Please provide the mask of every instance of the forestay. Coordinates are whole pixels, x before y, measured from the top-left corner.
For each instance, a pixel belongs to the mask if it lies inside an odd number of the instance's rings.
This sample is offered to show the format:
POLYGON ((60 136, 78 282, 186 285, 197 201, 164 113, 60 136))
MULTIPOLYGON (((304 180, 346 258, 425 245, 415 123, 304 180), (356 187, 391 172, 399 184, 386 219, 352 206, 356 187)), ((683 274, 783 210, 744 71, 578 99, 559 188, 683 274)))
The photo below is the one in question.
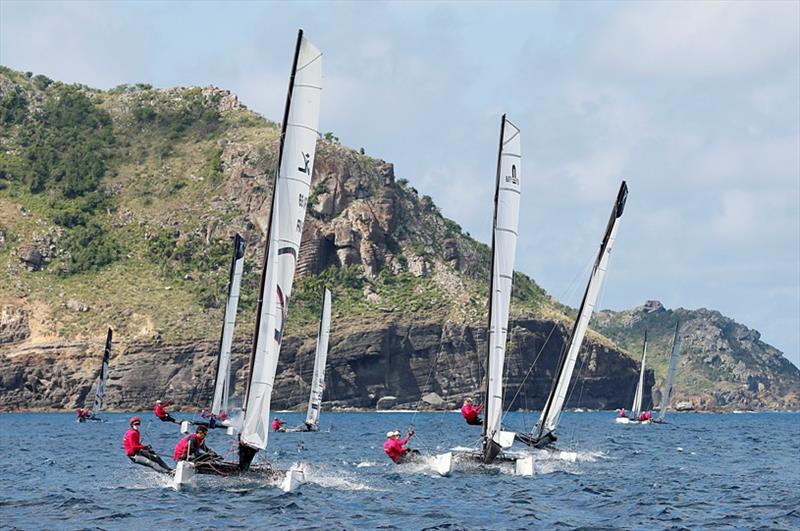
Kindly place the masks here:
POLYGON ((108 328, 107 335, 97 388, 92 409, 92 414, 97 415, 101 409, 106 389, 106 385, 109 374, 109 365, 112 346, 112 329, 108 328))
POLYGON ((218 417, 222 411, 228 412, 228 402, 230 386, 231 351, 243 271, 245 251, 245 240, 237 233, 234 238, 232 259, 229 277, 229 284, 227 300, 219 347, 218 364, 211 413, 218 417))
POLYGON ((485 456, 489 455, 488 448, 494 445, 507 446, 506 438, 501 438, 501 420, 503 408, 503 373, 516 246, 518 237, 518 226, 521 184, 521 149, 520 130, 503 115, 501 122, 501 132, 497 166, 492 248, 493 252, 490 284, 485 419, 483 431, 485 456))
POLYGON ((679 321, 676 325, 667 379, 662 394, 659 416, 659 420, 664 420, 671 398, 674 377, 677 366, 677 361, 680 350, 681 341, 679 333, 680 325, 679 321))
POLYGON ((537 424, 538 440, 554 431, 560 418, 580 348, 583 340, 605 276, 620 220, 623 213, 628 191, 625 181, 623 181, 620 188, 597 256, 591 273, 589 282, 578 313, 578 317, 573 328, 566 353, 560 359, 553 387, 537 424))
POLYGON ((324 389, 326 364, 330 331, 331 311, 331 292, 325 287, 323 295, 323 303, 315 357, 315 361, 311 385, 311 389, 306 421, 307 426, 313 426, 317 425, 319 420, 324 389))
POLYGON ((263 449, 267 446, 271 397, 301 238, 314 161, 318 124, 321 84, 321 52, 304 37, 301 29, 298 38, 284 117, 277 175, 273 194, 271 219, 267 240, 267 248, 256 320, 256 330, 251 361, 251 374, 245 401, 245 411, 240 442, 254 449, 263 449))
POLYGON ((644 384, 644 379, 646 362, 647 346, 647 333, 645 332, 643 348, 643 352, 641 360, 640 372, 633 403, 631 410, 632 410, 632 415, 634 419, 638 418, 641 413, 642 405, 642 400, 644 384))

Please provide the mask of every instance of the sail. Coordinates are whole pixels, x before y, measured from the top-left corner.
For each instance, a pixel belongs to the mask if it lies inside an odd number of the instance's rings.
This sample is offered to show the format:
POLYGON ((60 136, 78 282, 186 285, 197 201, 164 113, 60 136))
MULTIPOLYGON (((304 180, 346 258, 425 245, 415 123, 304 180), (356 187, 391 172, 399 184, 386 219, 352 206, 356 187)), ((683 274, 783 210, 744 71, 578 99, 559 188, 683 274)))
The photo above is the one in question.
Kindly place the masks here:
POLYGON ((314 365, 309 403, 306 420, 306 424, 310 426, 316 425, 319 420, 325 381, 325 371, 327 358, 331 316, 331 292, 325 287, 323 295, 323 304, 314 365))
POLYGON ((631 409, 632 411, 633 418, 638 418, 641 413, 642 405, 642 400, 644 384, 644 379, 646 362, 647 346, 647 335, 645 331, 644 344, 638 383, 636 389, 633 404, 631 409))
POLYGON ((92 409, 92 414, 97 415, 100 411, 105 393, 107 380, 109 375, 109 364, 112 345, 112 331, 109 327, 107 334, 102 362, 100 371, 98 384, 92 409))
POLYGON ((220 340, 217 371, 211 413, 217 416, 223 411, 227 412, 230 382, 231 356, 231 351, 243 271, 245 250, 245 240, 237 233, 234 238, 233 247, 233 253, 229 277, 229 287, 222 331, 220 340))
POLYGON ((665 417, 667 409, 670 403, 674 377, 676 371, 678 355, 679 355, 681 342, 679 333, 680 323, 679 321, 676 325, 671 356, 670 361, 667 379, 662 394, 659 416, 659 420, 663 420, 665 417))
POLYGON ((276 179, 273 192, 271 221, 269 227, 258 309, 256 315, 256 329, 250 367, 251 371, 245 402, 245 411, 240 442, 254 449, 265 449, 267 444, 271 396, 289 303, 302 232, 314 161, 318 124, 321 86, 321 52, 305 38, 300 29, 297 43, 284 116, 276 179))
POLYGON ((484 449, 493 441, 499 445, 497 438, 500 434, 503 405, 503 372, 507 335, 507 331, 518 230, 521 172, 521 145, 519 129, 503 115, 501 122, 501 130, 496 179, 495 204, 493 226, 493 252, 490 285, 488 332, 486 392, 485 398, 484 449))
POLYGON ((623 181, 620 188, 596 259, 591 274, 589 282, 580 307, 577 318, 570 336, 568 347, 560 359, 553 387, 544 407, 537 425, 539 438, 554 431, 557 425, 566 399, 576 360, 604 279, 613 245, 615 241, 620 219, 623 213, 628 192, 627 184, 623 181))

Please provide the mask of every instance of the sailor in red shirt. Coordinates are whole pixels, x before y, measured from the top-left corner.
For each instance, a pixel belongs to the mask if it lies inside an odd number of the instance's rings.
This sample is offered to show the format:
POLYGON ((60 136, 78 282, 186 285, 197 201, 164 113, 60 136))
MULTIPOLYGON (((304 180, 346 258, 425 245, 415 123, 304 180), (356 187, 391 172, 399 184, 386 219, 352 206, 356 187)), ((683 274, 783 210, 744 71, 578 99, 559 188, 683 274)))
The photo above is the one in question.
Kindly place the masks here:
POLYGON ((162 421, 166 422, 181 423, 174 418, 166 411, 166 407, 169 406, 169 402, 163 402, 163 404, 161 400, 156 400, 155 405, 153 410, 156 417, 162 421))
POLYGON ((277 432, 280 431, 285 431, 284 426, 283 428, 284 423, 276 417, 275 417, 272 422, 272 427, 273 431, 277 432))
POLYGON ((168 473, 172 471, 169 467, 151 447, 141 444, 139 429, 141 422, 139 417, 132 417, 129 422, 130 428, 125 434, 123 440, 123 445, 126 455, 135 463, 150 467, 157 471, 168 473))
POLYGON ((399 430, 395 430, 387 433, 387 439, 384 444, 384 450, 388 457, 398 464, 406 462, 409 455, 419 454, 419 450, 406 448, 404 446, 414 434, 413 430, 409 431, 407 437, 401 440, 400 437, 401 434, 399 430))
POLYGON ((482 425, 482 420, 478 416, 483 406, 473 406, 473 400, 470 398, 466 398, 463 403, 461 410, 462 414, 466 421, 470 425, 482 425))

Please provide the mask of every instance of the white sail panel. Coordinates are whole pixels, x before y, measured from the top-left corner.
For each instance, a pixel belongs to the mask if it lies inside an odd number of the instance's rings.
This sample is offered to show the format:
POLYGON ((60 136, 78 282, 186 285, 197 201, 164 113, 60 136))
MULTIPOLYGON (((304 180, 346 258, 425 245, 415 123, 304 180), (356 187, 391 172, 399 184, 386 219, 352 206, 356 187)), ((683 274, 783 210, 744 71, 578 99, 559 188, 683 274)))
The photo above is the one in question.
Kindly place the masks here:
POLYGON ((264 449, 267 445, 271 397, 298 255, 315 156, 321 88, 321 54, 317 48, 300 34, 293 80, 281 147, 279 171, 274 190, 272 223, 263 295, 262 312, 259 323, 241 442, 253 448, 264 449))
POLYGON ((564 405, 577 358, 584 337, 605 276, 627 195, 627 184, 623 181, 619 191, 599 253, 594 265, 577 320, 573 330, 568 348, 558 380, 546 403, 539 420, 538 427, 540 435, 554 431, 557 424, 564 405))
POLYGON ((641 413, 645 370, 646 365, 647 341, 645 337, 639 377, 632 407, 632 414, 634 418, 638 418, 641 413))
POLYGON ((243 272, 245 248, 245 243, 240 235, 236 234, 234 238, 234 247, 229 282, 229 287, 219 351, 217 372, 211 413, 218 416, 222 410, 228 412, 228 405, 231 359, 231 351, 243 272))
POLYGON ((662 395, 659 416, 660 421, 664 419, 670 402, 675 372, 676 372, 678 355, 680 351, 681 341, 679 333, 680 323, 677 323, 673 341, 673 345, 667 379, 662 395))
POLYGON ((489 347, 487 374, 488 383, 485 407, 485 435, 488 439, 495 440, 500 434, 503 405, 503 373, 507 336, 507 332, 518 231, 521 175, 521 142, 519 129, 503 116, 503 120, 497 181, 494 231, 493 236, 494 247, 492 273, 492 287, 488 339, 489 347))
POLYGON ((107 334, 102 363, 95 397, 92 409, 92 413, 96 415, 100 412, 102 405, 106 389, 106 385, 109 374, 109 366, 112 343, 112 331, 109 327, 107 334))
POLYGON ((311 426, 317 424, 319 420, 325 381, 325 372, 328 350, 329 337, 330 333, 331 309, 331 293, 326 287, 323 297, 323 306, 315 356, 315 361, 312 379, 309 403, 307 414, 306 423, 311 426))

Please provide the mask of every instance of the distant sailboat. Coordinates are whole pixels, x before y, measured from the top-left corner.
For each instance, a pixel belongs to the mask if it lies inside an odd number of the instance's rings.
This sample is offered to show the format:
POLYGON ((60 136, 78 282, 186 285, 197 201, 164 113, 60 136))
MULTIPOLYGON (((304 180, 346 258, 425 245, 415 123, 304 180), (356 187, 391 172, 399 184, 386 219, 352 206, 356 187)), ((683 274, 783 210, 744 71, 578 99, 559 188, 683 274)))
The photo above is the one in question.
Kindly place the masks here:
POLYGON ((560 358, 551 390, 536 426, 529 435, 517 434, 516 439, 533 447, 541 448, 548 446, 557 440, 555 432, 565 403, 573 372, 584 337, 605 276, 613 245, 615 241, 620 219, 623 213, 628 193, 627 184, 623 181, 618 192, 594 266, 567 345, 560 358))
POLYGON ((624 424, 634 422, 649 423, 650 419, 641 420, 642 406, 642 401, 644 385, 644 380, 646 363, 647 347, 647 332, 645 331, 639 377, 630 413, 631 413, 630 417, 622 415, 616 418, 616 422, 624 424))
POLYGON ((667 379, 662 393, 659 415, 653 422, 658 423, 665 423, 666 413, 671 400, 674 377, 677 367, 677 362, 680 351, 681 341, 679 332, 680 330, 680 320, 676 324, 667 379))
POLYGON ((92 408, 88 415, 78 417, 79 423, 88 420, 100 421, 98 415, 101 410, 106 388, 107 381, 109 376, 109 366, 112 343, 112 329, 108 328, 103 357, 99 373, 97 387, 92 408))
POLYGON ((331 316, 331 291, 324 287, 319 329, 315 356, 315 360, 311 384, 311 388, 306 420, 301 426, 286 429, 285 432, 310 431, 318 431, 325 380, 325 372, 328 350, 331 316))
MULTIPOLYGON (((239 436, 238 463, 224 463, 227 468, 236 472, 248 471, 257 452, 266 449, 270 424, 270 404, 301 238, 315 155, 318 126, 321 85, 321 52, 305 38, 301 29, 298 34, 282 126, 277 170, 275 179, 255 323, 254 341, 249 363, 250 373, 243 406, 242 430, 239 436)), ((183 485, 190 480, 195 470, 191 463, 180 461, 176 470, 175 486, 183 485)), ((302 479, 302 471, 293 468, 283 474, 282 489, 287 491, 295 489, 302 479)), ((205 473, 220 473, 212 470, 205 473)))

